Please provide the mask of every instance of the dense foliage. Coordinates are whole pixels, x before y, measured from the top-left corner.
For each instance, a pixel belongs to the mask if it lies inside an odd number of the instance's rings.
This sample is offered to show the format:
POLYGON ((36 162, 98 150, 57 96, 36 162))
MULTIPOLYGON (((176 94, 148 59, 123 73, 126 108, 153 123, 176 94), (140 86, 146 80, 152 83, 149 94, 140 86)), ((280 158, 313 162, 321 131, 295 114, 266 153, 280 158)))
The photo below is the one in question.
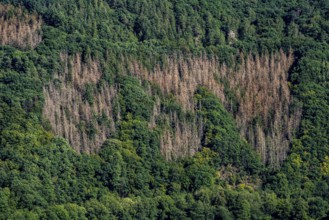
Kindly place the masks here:
MULTIPOLYGON (((329 215, 329 44, 329 2, 325 0, 216 1, 196 0, 158 0, 154 1, 114 0, 2 0, 1 3, 22 7, 26 13, 36 13, 41 16, 45 23, 42 28, 42 42, 35 48, 19 48, 12 46, 1 46, 0 52, 0 219, 216 219, 321 219, 329 215), (281 168, 274 169, 264 167, 251 147, 240 137, 232 116, 223 107, 218 99, 205 88, 200 87, 195 94, 197 116, 204 121, 205 133, 202 140, 203 148, 191 158, 167 161, 161 155, 159 147, 160 126, 152 130, 148 125, 155 99, 132 77, 120 75, 123 67, 120 63, 122 57, 137 59, 150 69, 155 62, 161 62, 163 55, 176 53, 187 54, 209 53, 218 56, 229 65, 237 51, 257 53, 275 51, 281 48, 294 51, 296 59, 290 73, 291 90, 295 98, 295 104, 303 110, 301 125, 292 144, 288 157, 281 168), (48 122, 41 115, 43 102, 42 88, 61 67, 60 52, 71 54, 81 53, 84 58, 95 57, 99 59, 104 70, 103 82, 122 85, 118 96, 121 120, 117 120, 115 134, 104 143, 99 153, 92 155, 76 153, 65 140, 52 134, 48 122)), ((86 100, 92 104, 92 88, 86 92, 86 100)), ((175 100, 166 105, 176 106, 175 100)))

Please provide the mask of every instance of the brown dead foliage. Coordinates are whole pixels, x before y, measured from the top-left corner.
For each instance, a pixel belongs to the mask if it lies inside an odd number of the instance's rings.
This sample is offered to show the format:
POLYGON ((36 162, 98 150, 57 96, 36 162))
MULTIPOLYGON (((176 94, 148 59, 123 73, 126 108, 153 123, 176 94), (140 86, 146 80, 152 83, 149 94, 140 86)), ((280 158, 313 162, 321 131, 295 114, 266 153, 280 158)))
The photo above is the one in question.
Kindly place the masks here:
POLYGON ((22 48, 30 47, 33 48, 37 46, 41 41, 42 39, 40 31, 43 22, 42 21, 41 17, 35 14, 30 14, 25 11, 21 8, 17 8, 11 5, 0 4, 0 45, 9 45, 16 46, 22 48))
MULTIPOLYGON (((286 54, 282 51, 272 54, 265 54, 258 56, 239 54, 240 63, 236 64, 234 68, 229 68, 224 64, 220 63, 216 57, 210 58, 206 56, 196 57, 189 57, 167 58, 168 67, 162 68, 158 65, 154 70, 150 71, 145 68, 137 62, 131 62, 130 68, 129 72, 144 80, 148 80, 159 85, 162 91, 166 94, 174 94, 178 102, 182 104, 184 110, 193 112, 195 104, 193 97, 198 86, 205 86, 219 98, 227 109, 233 113, 242 136, 246 138, 251 145, 252 144, 262 157, 264 162, 274 165, 279 164, 285 159, 293 133, 298 126, 301 112, 297 110, 292 112, 290 108, 292 100, 288 83, 288 72, 293 62, 293 58, 292 53, 286 54), (234 94, 235 100, 231 100, 226 97, 225 88, 229 90, 234 94), (234 110, 232 102, 237 102, 238 108, 234 110)), ((162 144, 164 154, 169 155, 175 152, 177 145, 171 143, 176 137, 162 144)), ((166 134, 167 138, 173 136, 166 134)))
POLYGON ((89 59, 86 63, 82 62, 81 55, 78 54, 72 57, 62 53, 61 58, 64 64, 64 72, 55 75, 54 80, 44 87, 45 105, 43 111, 44 117, 48 119, 54 132, 58 135, 68 139, 71 145, 79 152, 85 152, 89 153, 97 151, 102 144, 109 136, 114 129, 112 101, 116 95, 117 91, 113 86, 103 86, 101 91, 94 95, 94 102, 91 106, 84 98, 84 92, 87 84, 96 84, 100 79, 102 75, 100 65, 98 61, 94 59, 89 59), (95 122, 95 116, 99 117, 103 115, 109 120, 110 126, 101 125, 95 122), (96 126, 94 127, 96 134, 91 139, 86 128, 92 122, 96 126))

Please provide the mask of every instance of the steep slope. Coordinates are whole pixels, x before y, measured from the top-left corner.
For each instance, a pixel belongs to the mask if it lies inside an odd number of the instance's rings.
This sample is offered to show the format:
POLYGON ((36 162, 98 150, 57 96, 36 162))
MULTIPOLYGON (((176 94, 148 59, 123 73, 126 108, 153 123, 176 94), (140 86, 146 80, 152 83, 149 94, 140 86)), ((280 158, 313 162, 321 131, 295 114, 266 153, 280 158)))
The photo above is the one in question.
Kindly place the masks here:
POLYGON ((327 219, 329 214, 329 82, 329 2, 324 0, 211 1, 203 0, 5 0, 1 8, 0 89, 0 219, 327 219))

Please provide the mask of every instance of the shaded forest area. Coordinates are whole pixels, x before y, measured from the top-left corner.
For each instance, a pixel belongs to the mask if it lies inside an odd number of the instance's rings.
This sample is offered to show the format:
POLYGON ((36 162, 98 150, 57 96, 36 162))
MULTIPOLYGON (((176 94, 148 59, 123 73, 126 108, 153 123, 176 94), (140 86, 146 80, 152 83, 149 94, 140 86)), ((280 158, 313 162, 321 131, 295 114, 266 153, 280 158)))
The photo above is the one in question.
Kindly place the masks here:
POLYGON ((267 1, 145 0, 138 1, 128 0, 1 0, 0 11, 0 219, 318 219, 326 218, 329 213, 329 118, 329 2, 325 0, 267 1))

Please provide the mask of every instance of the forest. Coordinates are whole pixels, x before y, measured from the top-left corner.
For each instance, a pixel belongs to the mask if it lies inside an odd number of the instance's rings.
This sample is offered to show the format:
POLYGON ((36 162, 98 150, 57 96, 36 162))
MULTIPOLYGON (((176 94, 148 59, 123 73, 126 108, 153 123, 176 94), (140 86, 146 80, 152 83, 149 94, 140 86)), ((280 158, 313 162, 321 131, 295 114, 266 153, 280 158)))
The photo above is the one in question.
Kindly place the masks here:
POLYGON ((247 219, 327 219, 329 215, 329 0, 323 0, 109 0, 0 0, 0 219, 247 219))

